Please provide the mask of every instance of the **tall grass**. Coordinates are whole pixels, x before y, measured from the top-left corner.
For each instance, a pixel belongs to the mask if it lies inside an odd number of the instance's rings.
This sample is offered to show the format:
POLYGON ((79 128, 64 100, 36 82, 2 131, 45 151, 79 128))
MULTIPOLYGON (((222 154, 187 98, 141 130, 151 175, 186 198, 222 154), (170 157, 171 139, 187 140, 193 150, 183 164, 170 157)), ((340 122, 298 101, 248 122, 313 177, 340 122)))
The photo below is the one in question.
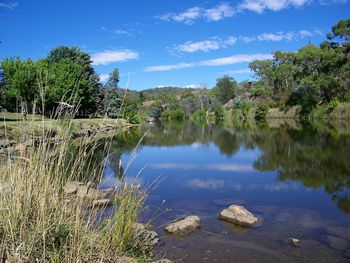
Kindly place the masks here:
MULTIPOLYGON (((68 181, 81 180, 97 185, 103 174, 103 162, 95 162, 92 155, 96 148, 101 146, 94 138, 86 137, 74 139, 71 132, 72 120, 75 113, 73 109, 69 109, 63 106, 59 110, 57 124, 63 130, 58 143, 51 138, 50 131, 45 126, 45 121, 42 121, 42 134, 36 146, 6 157, 0 167, 0 258, 13 262, 115 262, 119 256, 127 254, 136 254, 141 252, 133 239, 132 224, 137 221, 145 199, 146 193, 131 183, 115 186, 115 202, 113 213, 106 218, 100 217, 103 213, 87 207, 84 199, 74 198, 68 202, 63 190, 64 186, 68 181)), ((105 155, 110 150, 106 142, 103 146, 105 155)))

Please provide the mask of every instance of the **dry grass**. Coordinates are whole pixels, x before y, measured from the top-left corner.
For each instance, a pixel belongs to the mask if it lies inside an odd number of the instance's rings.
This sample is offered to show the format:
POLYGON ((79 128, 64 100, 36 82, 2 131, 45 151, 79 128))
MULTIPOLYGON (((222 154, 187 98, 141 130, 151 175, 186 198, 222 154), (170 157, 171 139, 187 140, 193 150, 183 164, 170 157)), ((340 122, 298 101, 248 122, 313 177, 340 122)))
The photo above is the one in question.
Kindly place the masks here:
MULTIPOLYGON (((0 232, 1 239, 0 256, 11 262, 115 262, 119 255, 142 253, 133 246, 132 223, 138 220, 146 194, 133 184, 125 184, 116 186, 116 202, 112 215, 106 218, 100 218, 101 213, 87 208, 82 199, 77 199, 72 203, 67 203, 63 190, 66 182, 84 178, 85 182, 89 181, 98 184, 102 174, 103 162, 97 163, 93 162, 92 154, 99 145, 93 138, 81 138, 75 141, 71 136, 72 125, 76 125, 72 119, 74 112, 65 113, 66 109, 61 109, 61 121, 56 123, 56 128, 61 129, 64 139, 58 144, 52 145, 50 137, 46 136, 50 131, 50 127, 46 126, 48 120, 44 120, 39 124, 36 120, 33 125, 42 130, 43 141, 36 147, 32 147, 18 156, 6 156, 0 168, 0 232)), ((103 145, 105 154, 109 151, 108 143, 103 145)), ((146 256, 141 255, 144 261, 146 256)))

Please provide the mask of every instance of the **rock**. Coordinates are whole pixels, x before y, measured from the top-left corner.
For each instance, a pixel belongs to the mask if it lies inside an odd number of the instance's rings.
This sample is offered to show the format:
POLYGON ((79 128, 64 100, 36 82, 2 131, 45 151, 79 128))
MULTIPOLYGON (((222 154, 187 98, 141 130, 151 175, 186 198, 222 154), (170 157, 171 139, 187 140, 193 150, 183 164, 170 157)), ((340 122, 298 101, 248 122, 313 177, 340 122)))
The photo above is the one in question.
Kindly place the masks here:
POLYGON ((92 203, 92 207, 106 207, 113 204, 113 201, 110 199, 101 199, 97 200, 94 200, 92 203))
POLYGON ((338 250, 343 251, 347 249, 349 244, 348 243, 347 241, 341 238, 334 236, 327 236, 327 242, 330 247, 336 250, 338 250))
POLYGON ((14 142, 8 139, 4 139, 0 140, 0 148, 6 148, 11 146, 15 143, 14 142))
POLYGON ((162 259, 160 260, 154 261, 151 263, 172 263, 174 262, 168 259, 162 259))
POLYGON ((220 213, 219 218, 219 219, 243 226, 250 226, 254 224, 258 221, 258 218, 256 217, 250 212, 242 206, 236 205, 232 205, 225 209, 220 213))
POLYGON ((296 247, 300 247, 300 240, 295 238, 288 238, 288 241, 290 245, 296 247))
POLYGON ((340 237, 344 239, 350 240, 350 228, 348 227, 334 226, 330 226, 332 227, 328 227, 325 229, 327 233, 331 234, 332 235, 340 237))
POLYGON ((116 263, 137 263, 137 261, 132 258, 124 256, 123 257, 119 257, 116 259, 116 263))
POLYGON ((109 199, 113 197, 114 193, 114 189, 98 190, 99 189, 89 188, 86 196, 87 198, 95 200, 96 199, 109 199))
POLYGON ((159 237, 158 235, 155 231, 147 230, 145 226, 142 224, 138 223, 134 223, 132 226, 133 232, 133 236, 136 241, 137 245, 140 245, 142 248, 147 247, 151 248, 156 245, 159 241, 159 237))
POLYGON ((80 182, 76 181, 71 181, 73 182, 67 182, 64 187, 64 193, 67 195, 72 195, 77 193, 79 187, 84 185, 80 182))
POLYGON ((198 216, 192 215, 191 215, 179 221, 169 224, 165 229, 165 230, 167 233, 184 235, 189 234, 196 231, 196 230, 200 228, 200 219, 198 216))
POLYGON ((78 197, 83 198, 85 198, 87 196, 89 188, 89 186, 85 185, 79 185, 77 191, 77 193, 76 193, 78 197))

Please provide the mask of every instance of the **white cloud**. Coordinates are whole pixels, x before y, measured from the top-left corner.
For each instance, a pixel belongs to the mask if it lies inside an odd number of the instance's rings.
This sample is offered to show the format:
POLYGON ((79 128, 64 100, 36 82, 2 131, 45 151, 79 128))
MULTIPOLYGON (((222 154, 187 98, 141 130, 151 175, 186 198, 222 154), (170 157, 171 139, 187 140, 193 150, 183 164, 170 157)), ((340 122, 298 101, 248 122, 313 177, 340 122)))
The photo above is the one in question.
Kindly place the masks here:
POLYGON ((199 61, 199 62, 184 63, 172 64, 168 65, 150 66, 145 68, 145 72, 166 71, 180 69, 191 68, 195 67, 216 66, 232 65, 235 64, 247 62, 251 62, 256 60, 260 60, 271 59, 273 55, 269 54, 261 54, 257 53, 259 54, 240 54, 227 57, 223 57, 215 59, 199 61))
POLYGON ((17 2, 9 3, 0 2, 0 8, 14 9, 14 8, 18 6, 18 3, 17 2))
POLYGON ((114 50, 116 51, 110 50, 106 50, 106 51, 93 54, 92 57, 93 65, 107 65, 112 63, 129 61, 130 60, 136 59, 139 57, 139 53, 135 51, 127 49, 123 49, 125 50, 114 50))
POLYGON ((225 3, 223 3, 214 8, 208 9, 205 10, 204 16, 207 20, 208 21, 217 21, 222 20, 222 19, 227 17, 231 17, 235 14, 234 10, 229 4, 225 3))
POLYGON ((344 4, 348 2, 348 0, 319 0, 319 2, 321 5, 325 5, 340 4, 344 4))
POLYGON ((129 32, 125 30, 120 29, 116 29, 112 31, 112 34, 121 36, 125 36, 134 37, 134 35, 129 32))
POLYGON ((293 31, 285 32, 267 33, 263 33, 259 35, 255 36, 241 36, 237 39, 246 43, 250 43, 256 41, 270 41, 275 42, 286 41, 290 41, 304 38, 309 37, 323 35, 322 31, 317 30, 311 31, 305 30, 301 30, 297 32, 293 31))
POLYGON ((240 69, 232 70, 224 72, 224 74, 234 75, 243 74, 254 73, 248 68, 244 68, 246 69, 240 69))
POLYGON ((103 74, 99 74, 100 80, 102 82, 106 82, 108 80, 109 76, 109 74, 107 73, 103 74))
POLYGON ((242 11, 246 10, 251 11, 258 13, 262 13, 266 10, 278 11, 291 7, 300 7, 305 5, 311 2, 313 0, 244 0, 238 7, 238 9, 242 11))
POLYGON ((223 3, 213 8, 207 9, 199 7, 192 7, 188 9, 181 13, 170 13, 156 17, 165 21, 171 21, 183 23, 189 25, 193 24, 194 21, 198 19, 204 19, 207 21, 218 21, 223 19, 227 17, 232 17, 235 13, 234 9, 228 4, 223 3))
POLYGON ((190 41, 187 42, 183 44, 177 45, 174 46, 171 50, 172 53, 193 53, 201 51, 206 52, 213 50, 217 50, 221 48, 226 48, 227 46, 231 46, 235 44, 237 40, 238 39, 232 36, 230 36, 226 38, 228 39, 221 39, 216 37, 211 39, 196 42, 190 41))

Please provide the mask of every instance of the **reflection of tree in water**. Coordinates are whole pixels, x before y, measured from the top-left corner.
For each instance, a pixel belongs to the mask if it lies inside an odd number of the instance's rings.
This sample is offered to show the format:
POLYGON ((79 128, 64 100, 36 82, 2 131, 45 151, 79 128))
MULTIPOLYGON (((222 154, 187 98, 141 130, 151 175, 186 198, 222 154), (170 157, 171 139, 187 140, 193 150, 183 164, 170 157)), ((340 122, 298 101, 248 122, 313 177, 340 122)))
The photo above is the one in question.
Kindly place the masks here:
POLYGON ((280 181, 295 180, 301 181, 306 186, 312 188, 323 188, 344 212, 350 213, 350 163, 348 159, 350 155, 350 135, 341 135, 336 138, 327 132, 319 132, 310 126, 306 126, 303 130, 289 130, 284 128, 260 130, 256 138, 256 142, 262 151, 261 155, 254 165, 258 169, 263 171, 278 170, 280 181))

